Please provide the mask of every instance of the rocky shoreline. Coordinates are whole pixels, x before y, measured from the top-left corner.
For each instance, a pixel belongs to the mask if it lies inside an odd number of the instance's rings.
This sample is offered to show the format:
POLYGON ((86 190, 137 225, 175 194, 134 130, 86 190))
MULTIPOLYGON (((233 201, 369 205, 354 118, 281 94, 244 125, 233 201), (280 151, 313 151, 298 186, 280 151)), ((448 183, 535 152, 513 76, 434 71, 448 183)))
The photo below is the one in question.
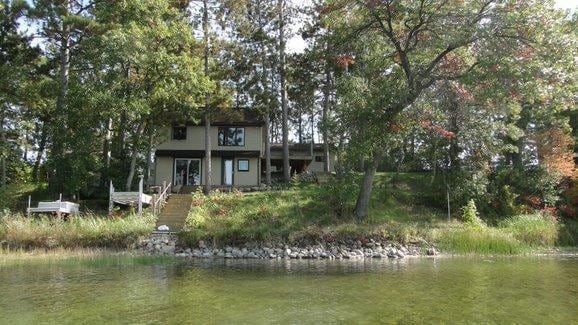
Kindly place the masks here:
POLYGON ((282 243, 268 244, 249 243, 239 247, 232 246, 218 247, 213 247, 200 240, 197 247, 179 247, 177 236, 172 234, 153 234, 139 243, 138 248, 150 255, 171 255, 184 258, 197 258, 252 259, 327 259, 331 260, 352 259, 376 259, 383 258, 398 259, 411 256, 438 255, 436 247, 424 247, 417 245, 404 245, 397 243, 371 240, 364 242, 353 240, 342 243, 318 243, 314 245, 291 245, 282 243))

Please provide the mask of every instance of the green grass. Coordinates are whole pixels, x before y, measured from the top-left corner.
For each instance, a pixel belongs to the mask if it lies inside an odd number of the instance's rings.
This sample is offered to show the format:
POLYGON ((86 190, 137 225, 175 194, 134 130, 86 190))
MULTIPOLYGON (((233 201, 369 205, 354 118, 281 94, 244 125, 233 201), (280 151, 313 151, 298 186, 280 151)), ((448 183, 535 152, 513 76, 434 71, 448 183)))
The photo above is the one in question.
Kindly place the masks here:
POLYGON ((514 216, 503 221, 498 226, 503 230, 512 234, 518 240, 530 246, 537 247, 553 246, 557 242, 559 234, 559 226, 557 221, 551 217, 535 213, 536 214, 514 216))
POLYGON ((578 229, 574 224, 562 228, 556 220, 538 214, 518 216, 505 220, 496 227, 468 225, 458 221, 447 222, 445 210, 435 208, 443 201, 444 191, 438 187, 441 182, 431 182, 429 174, 407 173, 377 173, 368 217, 358 221, 351 215, 357 192, 348 188, 337 195, 332 185, 294 185, 283 191, 250 193, 216 193, 208 197, 193 193, 193 206, 186 223, 186 231, 181 234, 181 239, 191 246, 201 239, 218 245, 239 244, 246 242, 272 242, 313 243, 319 241, 335 241, 365 238, 387 239, 404 243, 421 243, 427 245, 435 244, 447 252, 463 254, 520 254, 555 245, 563 234, 572 239, 574 231, 578 229), (336 209, 338 195, 346 199, 342 209, 336 209))
POLYGON ((454 226, 444 229, 436 229, 433 234, 434 240, 443 251, 460 254, 491 255, 495 254, 508 255, 515 255, 530 252, 530 246, 514 237, 512 233, 497 228, 487 227, 474 227, 458 224, 454 226))
POLYGON ((154 229, 155 217, 146 214, 141 217, 133 214, 120 218, 111 218, 89 214, 82 215, 65 220, 47 216, 30 218, 17 214, 7 213, 0 215, 0 241, 4 241, 10 249, 24 249, 28 250, 38 248, 52 249, 57 248, 68 248, 72 249, 85 247, 122 249, 132 247, 140 237, 147 235, 154 229))
POLYGON ((180 238, 193 245, 200 239, 212 241, 218 244, 234 244, 250 241, 310 241, 367 236, 387 238, 407 242, 423 240, 426 230, 445 220, 443 211, 420 204, 421 199, 414 188, 423 187, 423 175, 407 174, 394 174, 379 173, 376 178, 376 183, 369 210, 369 217, 360 222, 352 217, 353 204, 356 195, 355 191, 350 191, 345 194, 346 199, 345 212, 338 216, 335 211, 336 202, 330 187, 307 184, 294 185, 283 191, 247 193, 215 193, 208 197, 194 193, 193 207, 187 220, 187 230, 180 238), (413 193, 411 199, 403 195, 409 192, 413 193))
POLYGON ((115 265, 147 265, 163 263, 174 263, 179 261, 169 256, 151 256, 139 251, 124 251, 96 248, 77 248, 73 249, 67 248, 58 248, 49 250, 43 249, 34 249, 30 250, 20 249, 0 249, 0 267, 6 266, 10 267, 19 265, 28 266, 35 264, 46 265, 56 264, 61 266, 64 265, 87 265, 92 266, 115 265))

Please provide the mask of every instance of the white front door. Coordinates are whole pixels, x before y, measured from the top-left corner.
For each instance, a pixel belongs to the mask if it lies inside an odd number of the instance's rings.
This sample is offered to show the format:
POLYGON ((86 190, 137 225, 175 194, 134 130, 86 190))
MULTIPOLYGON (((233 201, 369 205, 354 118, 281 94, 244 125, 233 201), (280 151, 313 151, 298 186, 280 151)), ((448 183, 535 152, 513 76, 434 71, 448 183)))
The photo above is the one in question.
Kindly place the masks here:
POLYGON ((224 169, 224 185, 233 185, 233 160, 231 159, 224 159, 224 165, 223 163, 224 169))

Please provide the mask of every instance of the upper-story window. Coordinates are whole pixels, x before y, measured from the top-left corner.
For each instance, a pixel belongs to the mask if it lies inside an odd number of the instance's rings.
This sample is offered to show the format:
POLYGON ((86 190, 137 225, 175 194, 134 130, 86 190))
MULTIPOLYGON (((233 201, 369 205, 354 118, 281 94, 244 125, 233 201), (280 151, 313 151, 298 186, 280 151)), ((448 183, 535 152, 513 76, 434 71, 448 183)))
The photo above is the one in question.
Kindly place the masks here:
POLYGON ((172 129, 172 139, 175 140, 186 140, 187 134, 187 127, 185 126, 174 126, 172 129))
POLYGON ((241 127, 220 127, 218 130, 218 146, 245 146, 245 129, 241 127))

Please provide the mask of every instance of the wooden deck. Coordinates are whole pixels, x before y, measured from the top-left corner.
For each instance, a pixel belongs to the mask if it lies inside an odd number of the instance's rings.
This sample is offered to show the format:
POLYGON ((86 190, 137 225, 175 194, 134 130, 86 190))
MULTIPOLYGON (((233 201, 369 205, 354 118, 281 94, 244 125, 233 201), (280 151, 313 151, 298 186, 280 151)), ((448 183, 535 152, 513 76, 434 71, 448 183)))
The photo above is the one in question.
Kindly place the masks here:
POLYGON ((46 213, 67 214, 77 214, 79 211, 79 205, 75 203, 64 201, 54 201, 52 202, 39 202, 38 207, 33 208, 29 207, 27 210, 28 214, 33 213, 46 213))
POLYGON ((152 200, 152 196, 143 193, 135 192, 114 192, 111 196, 112 202, 125 205, 132 205, 136 206, 139 202, 139 195, 141 200, 140 201, 144 204, 151 204, 152 200))

